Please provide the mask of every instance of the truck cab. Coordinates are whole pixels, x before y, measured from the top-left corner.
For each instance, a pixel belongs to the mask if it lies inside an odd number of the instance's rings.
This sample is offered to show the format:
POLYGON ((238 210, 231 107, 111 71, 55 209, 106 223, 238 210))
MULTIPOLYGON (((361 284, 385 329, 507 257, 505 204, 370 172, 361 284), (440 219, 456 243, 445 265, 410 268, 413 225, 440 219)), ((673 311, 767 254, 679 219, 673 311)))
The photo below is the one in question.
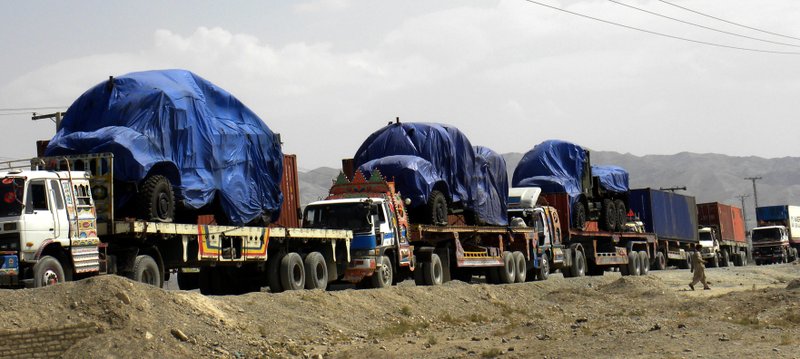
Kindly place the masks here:
POLYGON ((719 266, 721 257, 720 250, 720 246, 718 234, 716 228, 710 227, 702 227, 698 229, 699 239, 699 243, 701 246, 701 255, 703 259, 709 262, 710 266, 717 267, 719 266))
POLYGON ((779 225, 771 225, 753 228, 752 233, 753 258, 757 264, 779 263, 783 263, 797 259, 797 249, 790 247, 789 232, 785 226, 779 225))
POLYGON ((558 213, 554 207, 539 205, 537 203, 542 190, 538 187, 521 187, 509 189, 508 212, 508 217, 512 226, 522 226, 533 227, 537 237, 537 253, 540 259, 535 265, 537 269, 537 276, 541 279, 546 279, 551 269, 559 267, 564 263, 564 247, 562 243, 562 233, 558 213))
POLYGON ((395 275, 401 267, 411 267, 413 260, 413 247, 409 244, 408 220, 404 205, 399 194, 379 176, 368 181, 359 171, 351 183, 342 173, 331 189, 331 194, 324 200, 313 202, 306 206, 304 213, 303 227, 330 229, 344 229, 353 231, 353 238, 350 245, 351 262, 345 271, 344 280, 353 283, 358 283, 366 287, 388 287, 399 278, 395 275))
POLYGON ((14 287, 21 286, 40 287, 70 280, 75 276, 91 275, 100 271, 96 214, 89 181, 89 174, 83 171, 46 171, 12 170, 0 173, 0 194, 3 198, 0 209, 0 285, 14 287))

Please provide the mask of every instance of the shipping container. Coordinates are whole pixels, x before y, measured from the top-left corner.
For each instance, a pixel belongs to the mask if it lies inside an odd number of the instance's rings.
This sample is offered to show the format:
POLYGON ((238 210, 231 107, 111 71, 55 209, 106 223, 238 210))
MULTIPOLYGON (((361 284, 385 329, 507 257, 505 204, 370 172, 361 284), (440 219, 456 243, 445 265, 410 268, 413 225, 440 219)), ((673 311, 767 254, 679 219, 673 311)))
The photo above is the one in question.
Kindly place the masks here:
POLYGON ((283 194, 283 201, 281 207, 281 212, 278 220, 272 223, 271 227, 300 228, 300 207, 299 190, 297 162, 296 155, 290 155, 284 154, 283 158, 283 171, 281 183, 281 190, 283 194))
POLYGON ((742 211, 740 208, 716 202, 711 203, 703 203, 697 205, 698 215, 698 225, 716 228, 720 239, 724 241, 729 241, 746 242, 745 229, 742 215, 742 211))
POLYGON ((790 240, 796 241, 800 240, 800 206, 779 205, 777 206, 768 206, 756 208, 756 215, 758 226, 777 225, 784 225, 789 231, 790 240))
POLYGON ((629 195, 629 207, 644 224, 646 232, 655 233, 660 239, 684 242, 698 242, 698 230, 697 207, 694 197, 648 188, 630 190, 629 195))

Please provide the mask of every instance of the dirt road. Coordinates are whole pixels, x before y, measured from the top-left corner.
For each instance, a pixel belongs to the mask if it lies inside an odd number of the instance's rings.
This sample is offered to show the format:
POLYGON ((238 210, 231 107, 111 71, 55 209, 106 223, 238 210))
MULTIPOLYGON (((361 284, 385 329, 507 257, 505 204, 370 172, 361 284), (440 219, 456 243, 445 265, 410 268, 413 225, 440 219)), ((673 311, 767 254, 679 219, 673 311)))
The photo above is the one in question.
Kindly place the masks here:
POLYGON ((598 277, 566 278, 554 274, 548 281, 509 285, 467 284, 455 281, 439 287, 415 287, 412 282, 381 290, 301 291, 273 294, 264 292, 224 297, 204 297, 200 293, 162 290, 110 275, 41 289, 0 290, 0 301, 5 307, 0 319, 9 328, 39 328, 85 322, 96 324, 97 329, 63 353, 66 358, 230 357, 235 358, 277 357, 348 358, 380 357, 487 358, 492 357, 529 358, 622 357, 629 358, 800 357, 800 265, 794 264, 706 269, 713 290, 690 291, 687 285, 691 275, 687 270, 653 271, 642 277, 621 277, 617 272, 598 277))

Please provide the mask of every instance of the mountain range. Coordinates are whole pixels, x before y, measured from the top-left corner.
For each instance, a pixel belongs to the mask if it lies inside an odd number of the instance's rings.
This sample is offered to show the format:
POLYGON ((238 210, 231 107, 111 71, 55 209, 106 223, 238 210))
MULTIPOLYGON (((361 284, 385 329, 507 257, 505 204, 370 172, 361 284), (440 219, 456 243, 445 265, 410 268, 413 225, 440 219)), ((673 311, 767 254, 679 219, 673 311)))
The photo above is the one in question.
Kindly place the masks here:
MULTIPOLYGON (((761 177, 756 183, 759 206, 790 204, 800 205, 800 157, 789 157, 768 159, 754 156, 740 157, 717 154, 701 154, 685 152, 672 155, 652 155, 638 156, 605 151, 593 151, 591 155, 592 165, 614 165, 624 167, 630 174, 630 188, 655 188, 687 187, 685 191, 680 190, 676 193, 695 196, 697 203, 718 202, 741 207, 743 203, 738 196, 747 195, 744 201, 745 212, 749 229, 755 225, 753 182, 745 177, 761 177)), ((323 167, 298 173, 302 206, 324 197, 332 182, 340 172, 338 168, 323 167)), ((503 155, 506 161, 510 180, 514 169, 522 157, 523 153, 508 153, 503 155)))

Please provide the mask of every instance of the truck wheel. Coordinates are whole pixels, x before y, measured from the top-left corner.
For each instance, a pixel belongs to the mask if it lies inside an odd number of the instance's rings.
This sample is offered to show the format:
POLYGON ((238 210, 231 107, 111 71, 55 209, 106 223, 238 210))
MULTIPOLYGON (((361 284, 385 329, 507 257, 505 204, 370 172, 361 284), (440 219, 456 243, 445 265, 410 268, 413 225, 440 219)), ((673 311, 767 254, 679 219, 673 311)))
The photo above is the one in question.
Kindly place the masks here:
POLYGON ((512 254, 515 266, 515 283, 522 283, 526 281, 527 273, 526 261, 525 257, 523 253, 515 250, 512 254))
POLYGON ((547 280, 549 277, 550 272, 549 259, 547 254, 543 253, 540 259, 540 265, 537 271, 536 272, 536 278, 539 280, 547 280))
POLYGON ((152 221, 165 222, 172 222, 175 210, 175 200, 172 185, 166 177, 161 175, 154 175, 145 179, 139 192, 139 197, 140 207, 144 219, 152 221))
POLYGON ((723 250, 722 249, 721 256, 720 266, 723 267, 727 267, 731 265, 730 259, 730 255, 727 249, 723 250))
POLYGON ((302 259, 298 253, 291 252, 282 258, 280 266, 280 274, 281 284, 284 290, 296 290, 303 289, 305 282, 305 273, 302 259))
POLYGON ((441 260, 436 253, 431 253, 431 261, 423 263, 422 267, 423 271, 425 285, 441 285, 443 282, 443 270, 441 260))
POLYGON ((499 268, 500 282, 503 284, 509 284, 515 282, 515 277, 516 267, 512 252, 507 251, 502 254, 503 267, 499 268))
POLYGON ((581 202, 577 202, 574 207, 573 220, 573 228, 577 229, 582 231, 584 228, 586 220, 586 210, 584 204, 581 202))
POLYGON ((393 270, 392 263, 388 256, 383 255, 379 259, 381 266, 370 278, 370 288, 383 288, 392 286, 393 276, 393 270))
POLYGON ((304 262, 305 276, 305 289, 318 289, 325 290, 328 283, 328 268, 324 256, 318 252, 312 252, 306 256, 304 262))
POLYGON ((576 250, 575 252, 575 256, 572 267, 570 269, 571 273, 571 277, 581 277, 585 275, 586 267, 586 261, 583 252, 576 250))
POLYGON ((214 290, 212 283, 212 272, 215 271, 215 268, 207 267, 201 267, 198 280, 199 280, 199 289, 201 294, 206 295, 213 295, 218 294, 214 290))
POLYGON ((277 252, 268 256, 266 267, 267 273, 267 284, 270 288, 270 292, 275 293, 280 293, 284 291, 284 287, 281 283, 280 269, 280 265, 285 254, 281 252, 277 252))
POLYGON ((199 288, 200 277, 200 273, 187 273, 179 271, 177 274, 177 281, 179 289, 184 290, 191 290, 199 288))
POLYGON ((33 268, 34 282, 34 287, 43 287, 65 282, 65 275, 64 270, 60 262, 55 258, 51 256, 42 256, 33 268))
POLYGON ((602 204, 603 208, 601 210, 600 222, 604 230, 609 231, 615 231, 617 223, 617 212, 613 202, 611 199, 603 199, 602 204))
POLYGON ((625 225, 627 222, 627 209, 624 201, 619 199, 614 200, 614 204, 617 214, 617 225, 616 227, 617 231, 621 232, 625 230, 625 225))
POLYGON ((135 259, 132 272, 129 273, 128 278, 135 281, 155 286, 160 288, 163 285, 162 280, 163 276, 161 275, 158 267, 154 259, 148 255, 138 255, 135 259))
POLYGON ((500 267, 488 267, 490 268, 485 268, 485 279, 488 284, 499 284, 500 282, 500 278, 499 280, 500 275, 499 273, 502 268, 500 267))
POLYGON ((437 190, 433 190, 430 194, 428 202, 428 213, 429 217, 427 219, 431 222, 428 224, 444 226, 448 224, 448 214, 447 201, 443 193, 437 190))
POLYGON ((639 251, 638 254, 640 261, 640 275, 647 275, 649 272, 650 264, 650 260, 649 255, 647 251, 639 251))
POLYGON ((622 275, 629 276, 634 276, 639 275, 640 271, 640 267, 638 261, 639 255, 638 257, 638 252, 634 251, 629 251, 628 254, 628 263, 624 266, 620 268, 622 275))
POLYGON ((720 254, 718 253, 716 253, 714 257, 712 259, 710 263, 710 266, 713 267, 719 267, 720 265, 720 258, 719 260, 720 254))
POLYGON ((653 264, 653 269, 660 270, 665 270, 666 268, 666 258, 664 254, 665 253, 658 251, 660 252, 656 252, 655 256, 655 260, 653 264))

